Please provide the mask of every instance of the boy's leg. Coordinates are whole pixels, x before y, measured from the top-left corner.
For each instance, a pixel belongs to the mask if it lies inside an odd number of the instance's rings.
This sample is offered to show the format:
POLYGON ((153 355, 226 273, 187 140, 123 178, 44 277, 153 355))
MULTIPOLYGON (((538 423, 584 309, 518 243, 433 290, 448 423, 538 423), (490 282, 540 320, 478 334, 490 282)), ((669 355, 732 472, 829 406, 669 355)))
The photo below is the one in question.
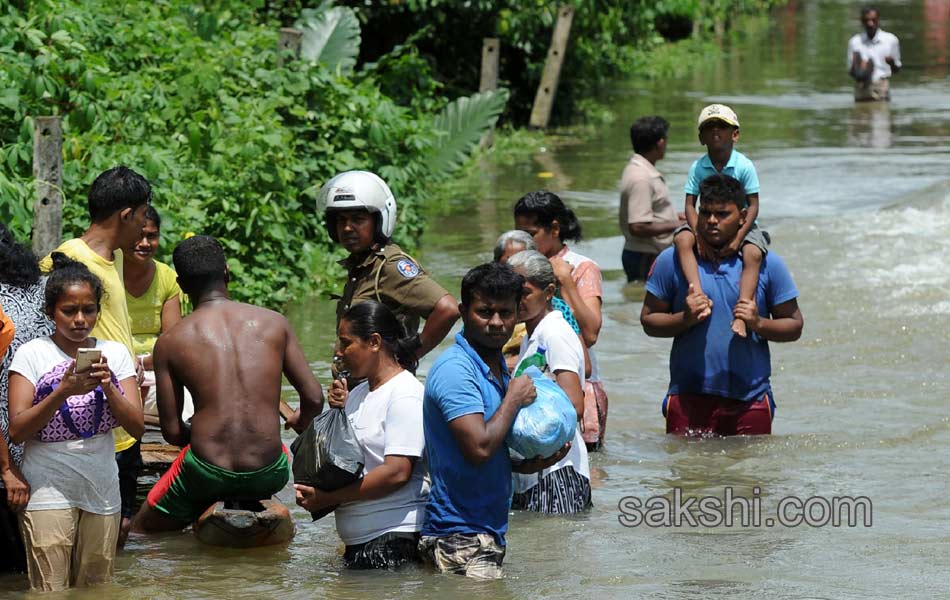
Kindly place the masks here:
POLYGON ((702 287, 700 282, 698 262, 694 250, 696 240, 695 236, 688 226, 683 225, 674 232, 674 243, 676 256, 679 262, 688 283, 693 285, 695 290, 702 292, 702 287))
MULTIPOLYGON (((770 241, 769 234, 754 224, 745 237, 741 246, 741 257, 743 264, 739 289, 739 299, 755 300, 759 279, 760 269, 770 241)), ((747 336, 747 324, 739 319, 733 319, 731 330, 742 338, 747 336)))
MULTIPOLYGON (((750 243, 745 243, 742 248, 742 258, 743 266, 740 279, 739 294, 739 298, 750 300, 754 299, 758 284, 759 272, 762 264, 763 254, 759 248, 750 243)), ((747 337, 747 327, 745 322, 739 319, 733 319, 731 329, 737 335, 744 338, 747 337)))

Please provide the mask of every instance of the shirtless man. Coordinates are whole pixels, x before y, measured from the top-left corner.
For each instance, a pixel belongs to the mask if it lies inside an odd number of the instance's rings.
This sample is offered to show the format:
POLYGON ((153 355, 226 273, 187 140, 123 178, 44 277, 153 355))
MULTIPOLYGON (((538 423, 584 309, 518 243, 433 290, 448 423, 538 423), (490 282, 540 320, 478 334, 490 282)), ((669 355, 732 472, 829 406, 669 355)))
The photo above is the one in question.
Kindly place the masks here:
POLYGON ((152 489, 133 524, 133 532, 179 530, 196 520, 213 503, 222 499, 253 500, 268 498, 286 485, 289 475, 287 452, 280 441, 279 408, 282 373, 300 394, 300 407, 286 424, 301 432, 322 409, 323 391, 311 372, 301 348, 286 318, 272 311, 230 300, 227 291, 229 276, 222 247, 212 236, 195 236, 182 242, 174 251, 173 257, 181 289, 195 301, 195 311, 158 339, 154 351, 157 403, 163 437, 169 442, 183 447, 182 453, 152 489), (189 425, 182 420, 183 386, 193 395, 195 412, 189 425))

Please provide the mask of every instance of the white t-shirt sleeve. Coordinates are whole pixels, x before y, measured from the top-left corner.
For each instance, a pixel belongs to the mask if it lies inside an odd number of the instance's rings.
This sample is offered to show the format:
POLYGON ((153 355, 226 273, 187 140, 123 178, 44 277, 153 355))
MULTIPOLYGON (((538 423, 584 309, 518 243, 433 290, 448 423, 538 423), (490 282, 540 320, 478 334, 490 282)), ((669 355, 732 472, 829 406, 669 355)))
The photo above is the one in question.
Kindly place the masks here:
POLYGON ((546 349, 545 355, 548 366, 552 373, 561 370, 577 373, 583 386, 584 378, 584 354, 578 337, 569 326, 559 328, 552 333, 552 328, 547 328, 543 337, 540 342, 546 349))
POLYGON ((128 350, 125 346, 117 342, 105 340, 97 340, 97 348, 100 348, 106 357, 109 368, 115 374, 116 378, 120 382, 125 379, 136 376, 136 370, 128 350))
POLYGON ((423 428, 423 417, 422 386, 417 390, 409 390, 394 394, 389 403, 385 419, 385 434, 384 455, 399 455, 417 457, 421 457, 423 453, 425 444, 423 428))
POLYGON ((50 361, 48 356, 44 356, 43 347, 43 338, 39 338, 24 344, 16 351, 8 369, 11 372, 16 372, 28 380, 35 386, 40 377, 48 371, 50 366, 50 361))
POLYGON ((899 43, 899 39, 895 36, 892 35, 892 48, 890 54, 894 61, 897 68, 901 68, 902 65, 901 60, 899 43))

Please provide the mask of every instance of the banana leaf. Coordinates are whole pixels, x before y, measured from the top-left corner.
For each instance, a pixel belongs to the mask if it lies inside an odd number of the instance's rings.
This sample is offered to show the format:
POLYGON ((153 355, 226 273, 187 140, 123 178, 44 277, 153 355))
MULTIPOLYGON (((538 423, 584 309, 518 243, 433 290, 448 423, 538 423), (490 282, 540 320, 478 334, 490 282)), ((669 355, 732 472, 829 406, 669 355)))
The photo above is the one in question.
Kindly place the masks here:
POLYGON ((436 116, 433 126, 438 136, 431 150, 431 158, 428 163, 433 173, 442 174, 455 170, 463 163, 480 140, 482 135, 493 126, 504 109, 508 98, 508 91, 503 89, 473 94, 469 97, 461 97, 451 102, 436 116))

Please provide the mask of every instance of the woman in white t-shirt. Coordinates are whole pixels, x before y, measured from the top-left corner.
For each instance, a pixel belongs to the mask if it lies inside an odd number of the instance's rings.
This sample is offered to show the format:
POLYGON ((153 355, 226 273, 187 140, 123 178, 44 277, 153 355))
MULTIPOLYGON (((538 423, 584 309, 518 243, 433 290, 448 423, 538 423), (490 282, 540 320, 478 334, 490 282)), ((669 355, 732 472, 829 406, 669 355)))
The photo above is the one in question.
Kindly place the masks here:
MULTIPOLYGON (((519 315, 526 325, 527 334, 522 340, 515 376, 519 375, 523 366, 533 365, 538 367, 559 385, 571 401, 580 420, 584 413, 584 384, 585 358, 580 339, 558 310, 553 309, 551 302, 556 290, 556 278, 550 261, 538 251, 527 250, 517 253, 509 259, 508 264, 526 279, 519 315)), ((545 513, 574 513, 586 510, 591 506, 591 491, 588 455, 579 424, 569 453, 553 466, 531 475, 513 474, 513 508, 545 513)))
POLYGON ((22 471, 32 489, 29 501, 19 521, 26 548, 30 586, 36 590, 56 590, 110 581, 118 535, 121 503, 112 429, 120 425, 136 438, 144 433, 143 412, 137 401, 135 369, 130 353, 122 344, 89 337, 99 314, 103 285, 85 266, 59 253, 53 253, 53 268, 45 289, 45 311, 56 326, 52 335, 37 338, 20 346, 11 363, 9 385, 10 437, 14 442, 25 442, 22 471), (102 358, 86 370, 75 372, 80 349, 99 349, 102 358))
POLYGON ((353 380, 366 379, 351 391, 347 390, 346 379, 335 379, 328 397, 329 406, 344 409, 363 450, 365 470, 362 479, 339 490, 328 492, 297 484, 297 503, 312 512, 335 505, 336 529, 346 546, 343 559, 347 567, 356 569, 389 568, 420 561, 417 546, 429 491, 429 480, 425 463, 422 404, 424 387, 415 377, 417 340, 407 336, 392 311, 381 303, 369 301, 355 304, 343 314, 339 325, 335 359, 353 380))

